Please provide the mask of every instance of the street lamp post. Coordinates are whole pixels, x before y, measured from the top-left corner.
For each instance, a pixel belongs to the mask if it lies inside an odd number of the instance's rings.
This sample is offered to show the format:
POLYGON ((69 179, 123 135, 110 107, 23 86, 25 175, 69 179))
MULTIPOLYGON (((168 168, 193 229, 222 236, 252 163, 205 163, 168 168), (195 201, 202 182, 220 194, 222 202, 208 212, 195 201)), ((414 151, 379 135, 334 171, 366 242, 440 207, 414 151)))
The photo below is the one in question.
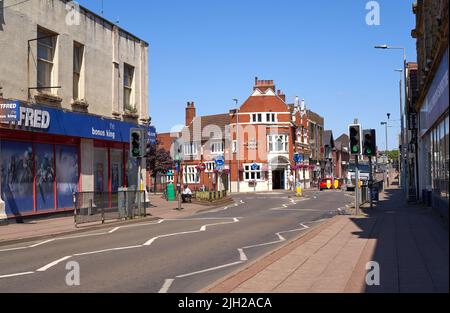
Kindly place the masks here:
POLYGON ((404 153, 405 142, 404 137, 404 112, 407 108, 407 79, 406 72, 407 66, 406 53, 406 49, 403 47, 399 47, 384 45, 379 45, 374 47, 377 49, 384 49, 403 50, 403 73, 404 85, 405 105, 403 109, 403 100, 400 107, 401 131, 401 136, 400 143, 401 147, 400 152, 400 158, 401 162, 400 167, 401 173, 400 178, 401 176, 400 183, 404 189, 408 186, 404 184, 406 176, 405 167, 405 163, 406 157, 404 153))
POLYGON ((388 155, 388 123, 386 122, 381 122, 382 127, 384 124, 385 126, 386 141, 385 143, 386 151, 385 149, 386 158, 388 155))
POLYGON ((239 109, 237 106, 238 106, 238 99, 233 99, 233 100, 235 103, 237 108, 236 107, 235 113, 236 111, 236 145, 237 165, 237 191, 239 194, 240 190, 240 155, 239 136, 239 109))

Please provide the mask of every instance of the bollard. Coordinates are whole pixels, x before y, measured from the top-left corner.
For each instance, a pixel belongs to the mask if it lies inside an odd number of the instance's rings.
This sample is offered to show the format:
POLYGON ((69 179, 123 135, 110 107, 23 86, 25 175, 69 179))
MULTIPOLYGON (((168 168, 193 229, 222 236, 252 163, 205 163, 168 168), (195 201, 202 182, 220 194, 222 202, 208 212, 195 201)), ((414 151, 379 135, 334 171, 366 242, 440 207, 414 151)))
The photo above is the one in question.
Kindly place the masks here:
POLYGON ((77 215, 76 200, 76 194, 77 193, 73 192, 73 201, 74 215, 74 219, 75 227, 77 227, 77 215))

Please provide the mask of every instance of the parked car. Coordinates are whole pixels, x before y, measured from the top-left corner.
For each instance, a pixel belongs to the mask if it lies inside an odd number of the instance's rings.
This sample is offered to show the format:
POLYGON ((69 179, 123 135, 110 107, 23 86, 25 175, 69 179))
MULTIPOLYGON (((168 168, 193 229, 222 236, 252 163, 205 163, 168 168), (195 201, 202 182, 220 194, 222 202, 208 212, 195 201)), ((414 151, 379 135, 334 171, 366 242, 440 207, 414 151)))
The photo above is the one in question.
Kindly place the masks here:
POLYGON ((331 190, 332 189, 341 189, 343 184, 343 181, 340 179, 334 178, 324 178, 320 180, 319 187, 320 191, 327 189, 331 190), (338 185, 335 185, 336 184, 338 185))

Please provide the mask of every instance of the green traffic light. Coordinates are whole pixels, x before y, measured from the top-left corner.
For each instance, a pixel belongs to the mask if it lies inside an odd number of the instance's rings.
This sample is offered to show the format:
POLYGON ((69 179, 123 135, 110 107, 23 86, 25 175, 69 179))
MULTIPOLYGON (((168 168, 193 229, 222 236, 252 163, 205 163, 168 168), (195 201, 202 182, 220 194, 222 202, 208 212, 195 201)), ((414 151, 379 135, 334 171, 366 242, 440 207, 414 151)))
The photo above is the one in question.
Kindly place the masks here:
POLYGON ((358 146, 353 146, 352 151, 354 152, 358 152, 358 146))

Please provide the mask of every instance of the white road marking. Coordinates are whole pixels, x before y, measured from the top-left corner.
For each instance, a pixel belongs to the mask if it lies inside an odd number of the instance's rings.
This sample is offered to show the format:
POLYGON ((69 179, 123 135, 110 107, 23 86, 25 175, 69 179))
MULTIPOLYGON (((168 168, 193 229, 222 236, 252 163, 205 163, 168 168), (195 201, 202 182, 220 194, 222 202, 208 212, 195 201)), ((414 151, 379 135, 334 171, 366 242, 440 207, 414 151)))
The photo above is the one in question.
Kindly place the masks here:
POLYGON ((22 273, 17 273, 5 275, 1 275, 0 278, 0 279, 5 278, 9 278, 14 277, 27 275, 32 274, 34 274, 34 272, 24 272, 22 273))
POLYGON ((120 227, 116 227, 114 228, 107 233, 111 233, 110 234, 118 230, 119 228, 120 230, 120 227))
POLYGON ((240 260, 243 261, 248 261, 248 259, 246 255, 243 250, 243 248, 239 248, 238 251, 240 256, 240 260))
POLYGON ((191 276, 215 270, 233 266, 243 263, 242 261, 238 261, 236 262, 235 262, 219 266, 215 267, 209 268, 202 270, 186 274, 176 276, 176 278, 182 278, 191 276))
POLYGON ((38 272, 43 272, 56 265, 72 257, 73 256, 66 256, 62 258, 61 258, 46 265, 36 270, 38 272))
POLYGON ((53 241, 56 239, 50 239, 45 241, 32 245, 30 245, 29 248, 31 248, 36 247, 53 241))
POLYGON ((0 252, 6 252, 10 251, 23 250, 28 248, 30 247, 18 247, 16 248, 11 248, 0 250, 0 252))
POLYGON ((143 226, 159 224, 165 221, 162 219, 158 220, 155 224, 154 222, 150 223, 144 223, 128 225, 119 226, 114 228, 107 232, 104 232, 88 234, 69 236, 60 237, 47 240, 32 245, 13 248, 4 249, 0 250, 0 252, 4 252, 21 250, 38 247, 39 246, 52 242, 61 240, 74 239, 90 237, 104 235, 111 234, 122 228, 134 227, 139 226, 143 226))
POLYGON ((171 286, 174 280, 175 279, 166 279, 162 287, 159 291, 158 293, 167 293, 167 292, 171 286))
POLYGON ((233 222, 225 222, 210 224, 208 224, 201 226, 199 230, 191 231, 180 232, 167 234, 157 236, 150 239, 142 245, 145 246, 150 246, 156 240, 160 238, 164 238, 174 236, 186 234, 198 233, 199 232, 204 232, 208 226, 213 226, 218 225, 229 224, 239 222, 239 218, 233 218, 233 222))
MULTIPOLYGON (((279 232, 278 231, 275 235, 280 239, 277 241, 268 242, 239 248, 238 249, 240 261, 235 262, 226 264, 219 266, 214 267, 205 269, 198 271, 180 275, 179 275, 174 278, 183 278, 191 276, 224 268, 233 266, 247 262, 248 258, 243 249, 248 249, 258 247, 270 245, 286 241, 286 239, 280 234, 294 232, 309 229, 309 227, 301 223, 302 228, 295 229, 279 232)), ((166 279, 166 280, 160 291, 160 293, 162 289, 165 292, 167 292, 173 283, 175 279, 166 279)))

